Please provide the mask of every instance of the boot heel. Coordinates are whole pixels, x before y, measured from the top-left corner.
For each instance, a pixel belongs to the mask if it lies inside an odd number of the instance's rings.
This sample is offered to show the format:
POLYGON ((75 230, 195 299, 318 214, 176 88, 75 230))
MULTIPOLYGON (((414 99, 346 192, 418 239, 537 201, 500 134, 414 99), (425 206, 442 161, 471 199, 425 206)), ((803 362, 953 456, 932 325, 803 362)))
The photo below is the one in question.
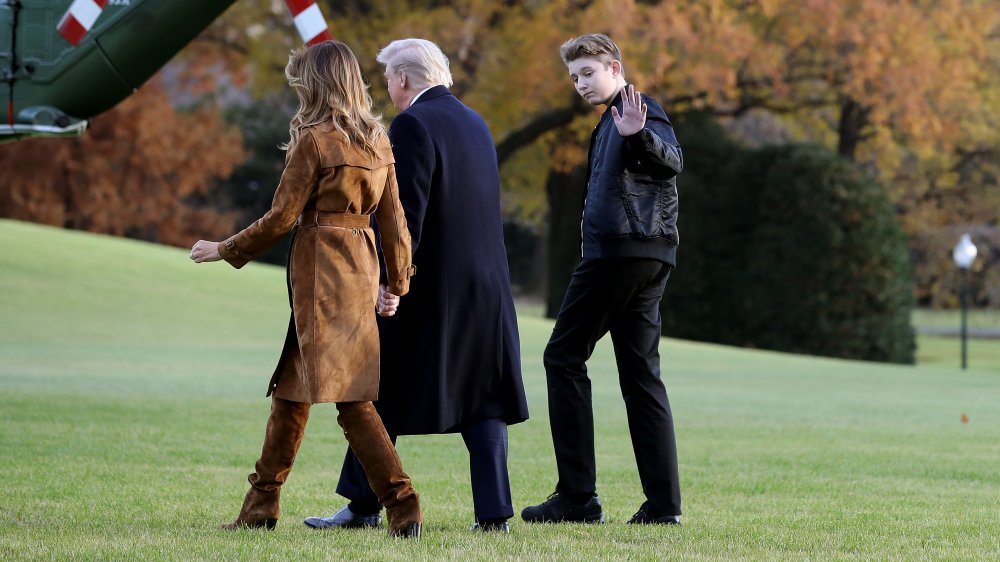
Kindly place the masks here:
POLYGON ((235 531, 241 529, 258 529, 263 528, 267 530, 273 530, 275 527, 277 522, 277 518, 267 518, 255 520, 238 519, 230 524, 222 525, 220 529, 231 531, 235 531))
POLYGON ((389 531, 389 535, 394 537, 405 538, 420 539, 422 532, 422 523, 412 523, 402 529, 389 531))

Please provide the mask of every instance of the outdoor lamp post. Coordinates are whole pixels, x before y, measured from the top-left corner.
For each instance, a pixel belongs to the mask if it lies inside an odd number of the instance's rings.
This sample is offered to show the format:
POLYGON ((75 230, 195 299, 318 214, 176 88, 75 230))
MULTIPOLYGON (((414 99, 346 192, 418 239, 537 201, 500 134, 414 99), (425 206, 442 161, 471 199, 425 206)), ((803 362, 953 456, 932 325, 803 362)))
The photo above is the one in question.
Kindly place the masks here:
POLYGON ((977 255, 977 248, 971 241, 970 234, 964 234, 953 250, 953 258, 955 263, 962 272, 961 305, 961 368, 964 370, 967 366, 967 324, 968 292, 968 272, 977 255))

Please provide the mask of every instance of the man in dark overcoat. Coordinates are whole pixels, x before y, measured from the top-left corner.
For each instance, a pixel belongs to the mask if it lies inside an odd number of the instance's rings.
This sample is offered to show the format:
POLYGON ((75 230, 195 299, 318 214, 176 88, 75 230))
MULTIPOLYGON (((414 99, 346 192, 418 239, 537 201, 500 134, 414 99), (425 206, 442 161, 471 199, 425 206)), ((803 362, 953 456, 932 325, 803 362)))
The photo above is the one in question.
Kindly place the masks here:
MULTIPOLYGON (((448 89, 452 82, 447 58, 434 43, 416 38, 391 42, 376 57, 385 67, 390 97, 400 113, 391 123, 389 134, 395 157, 400 196, 411 235, 417 273, 403 302, 382 287, 378 301, 381 354, 381 382, 377 407, 390 436, 460 432, 468 449, 476 523, 471 528, 483 531, 510 532, 506 521, 514 514, 507 469, 507 425, 525 421, 528 416, 521 375, 517 321, 512 298, 500 211, 498 162, 491 134, 481 116, 458 100, 448 89)), ((380 499, 370 490, 364 471, 352 452, 348 451, 336 491, 351 502, 331 517, 309 517, 304 523, 315 528, 377 526, 380 522, 380 499)))

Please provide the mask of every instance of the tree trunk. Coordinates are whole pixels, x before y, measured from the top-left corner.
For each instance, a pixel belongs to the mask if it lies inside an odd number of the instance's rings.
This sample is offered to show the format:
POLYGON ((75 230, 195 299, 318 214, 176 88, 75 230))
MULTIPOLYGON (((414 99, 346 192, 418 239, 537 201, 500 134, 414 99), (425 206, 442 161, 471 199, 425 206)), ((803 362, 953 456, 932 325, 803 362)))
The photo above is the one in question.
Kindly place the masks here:
POLYGON ((560 308, 573 271, 581 258, 581 230, 582 207, 586 177, 586 165, 581 165, 567 172, 550 170, 546 183, 546 192, 549 210, 547 237, 548 255, 546 310, 546 317, 554 318, 560 308))
POLYGON ((861 129, 868 124, 867 119, 870 111, 851 98, 844 98, 841 103, 838 131, 838 154, 854 161, 858 143, 861 141, 861 129))
POLYGON ((507 135, 504 140, 496 144, 498 164, 501 168, 508 158, 521 148, 532 143, 539 137, 549 131, 567 126, 571 123, 576 116, 594 111, 593 107, 586 103, 574 93, 568 105, 562 108, 550 110, 537 116, 520 128, 507 135))

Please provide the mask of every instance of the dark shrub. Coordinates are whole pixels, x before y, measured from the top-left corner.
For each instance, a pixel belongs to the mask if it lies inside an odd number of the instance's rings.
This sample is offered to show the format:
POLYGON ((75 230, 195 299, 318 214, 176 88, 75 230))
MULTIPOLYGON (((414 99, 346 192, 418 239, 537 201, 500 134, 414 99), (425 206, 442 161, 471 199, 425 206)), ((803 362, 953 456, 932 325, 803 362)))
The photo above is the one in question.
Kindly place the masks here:
POLYGON ((755 220, 744 211, 748 207, 739 200, 748 196, 745 191, 732 188, 723 177, 724 169, 740 152, 740 148, 728 139, 725 132, 709 114, 695 114, 686 116, 675 124, 684 154, 684 172, 678 177, 680 246, 677 266, 667 284, 662 317, 664 334, 689 339, 729 344, 741 344, 743 331, 737 323, 731 321, 733 311, 739 307, 744 296, 733 290, 733 264, 742 263, 746 245, 741 243, 755 220))
POLYGON ((911 364, 914 359, 914 336, 910 323, 912 276, 905 237, 883 189, 856 165, 819 146, 787 145, 742 152, 703 123, 692 129, 687 122, 681 138, 687 165, 681 180, 681 254, 664 299, 664 333, 671 336, 800 353, 911 364))

